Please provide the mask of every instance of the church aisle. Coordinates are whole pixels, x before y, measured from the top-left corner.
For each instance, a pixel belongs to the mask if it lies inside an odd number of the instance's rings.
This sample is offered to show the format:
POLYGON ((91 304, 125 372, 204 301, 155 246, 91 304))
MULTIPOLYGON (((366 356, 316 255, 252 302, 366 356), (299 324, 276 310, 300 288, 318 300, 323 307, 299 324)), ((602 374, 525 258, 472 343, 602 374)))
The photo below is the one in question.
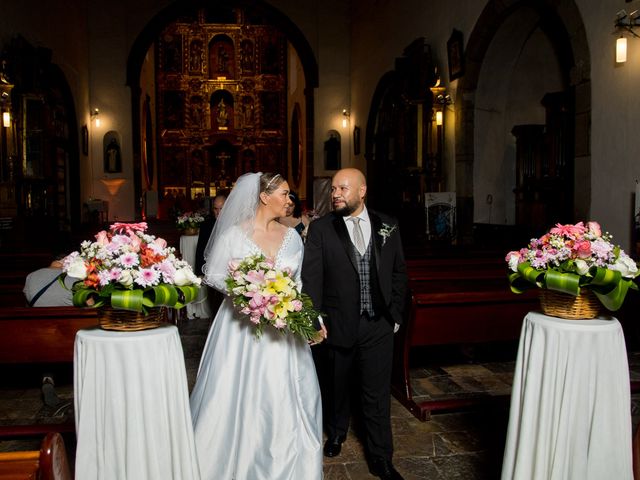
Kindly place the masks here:
MULTIPOLYGON (((426 352, 429 365, 412 370, 413 385, 418 398, 441 398, 445 396, 496 395, 496 400, 479 407, 460 412, 434 414, 430 421, 422 422, 413 417, 400 403, 392 398, 392 417, 395 449, 394 464, 406 480, 428 479, 433 480, 463 479, 468 480, 495 480, 500 474, 508 417, 508 402, 503 401, 510 388, 513 365, 512 352, 506 347, 502 355, 488 355, 482 351, 458 353, 442 352, 426 352), (435 365, 434 358, 440 358, 441 362, 435 365)), ((51 371, 56 381, 55 393, 60 401, 55 407, 46 404, 40 387, 41 373, 33 369, 20 369, 4 366, 3 376, 5 380, 0 388, 0 425, 11 425, 28 423, 73 423, 73 401, 72 368, 68 366, 51 371), (10 375, 13 370, 19 375, 10 375)), ((325 480, 363 480, 376 478, 369 474, 359 433, 357 417, 340 454, 333 458, 324 458, 325 480)), ((185 358, 189 388, 193 387, 200 358, 210 323, 209 319, 182 320, 179 325, 185 358)), ((39 440, 33 439, 0 440, 0 452, 38 447, 39 440)), ((629 359, 632 381, 640 381, 640 353, 630 352, 629 359)), ((632 413, 634 426, 640 422, 640 393, 632 394, 632 413)), ((74 435, 69 433, 64 436, 71 465, 75 454, 74 435)))

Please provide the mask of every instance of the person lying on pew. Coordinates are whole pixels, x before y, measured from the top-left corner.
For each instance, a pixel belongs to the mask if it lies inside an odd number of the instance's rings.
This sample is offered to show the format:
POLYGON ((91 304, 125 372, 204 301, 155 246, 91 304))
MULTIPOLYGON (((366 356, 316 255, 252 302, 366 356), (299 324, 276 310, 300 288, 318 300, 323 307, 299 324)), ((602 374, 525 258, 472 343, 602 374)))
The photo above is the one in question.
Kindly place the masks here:
POLYGON ((62 273, 62 259, 66 256, 62 254, 56 256, 48 267, 39 269, 32 272, 27 275, 24 288, 23 290, 28 306, 37 307, 64 306, 73 306, 71 286, 80 279, 67 276, 64 281, 64 287, 58 279, 62 273))

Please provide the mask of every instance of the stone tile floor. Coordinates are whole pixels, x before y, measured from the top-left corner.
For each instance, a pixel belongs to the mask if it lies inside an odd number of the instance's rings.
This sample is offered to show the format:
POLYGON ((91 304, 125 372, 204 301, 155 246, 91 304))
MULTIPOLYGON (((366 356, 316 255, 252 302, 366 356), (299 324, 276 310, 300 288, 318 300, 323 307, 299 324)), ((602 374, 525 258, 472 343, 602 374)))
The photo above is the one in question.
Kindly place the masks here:
MULTIPOLYGON (((422 422, 415 418, 396 400, 392 398, 392 419, 395 449, 394 463, 399 472, 408 480, 422 479, 439 480, 494 480, 499 479, 508 419, 508 399, 517 345, 484 345, 471 350, 429 348, 415 352, 411 365, 423 365, 412 370, 412 381, 416 400, 477 397, 490 400, 464 411, 434 414, 428 422, 422 422)), ((62 402, 54 409, 44 404, 40 383, 42 372, 36 369, 3 366, 0 374, 4 380, 0 386, 0 425, 73 422, 73 400, 72 371, 70 365, 51 370, 56 380, 56 393, 62 402)), ((374 478, 368 471, 356 418, 339 457, 324 459, 325 480, 362 480, 374 478)), ((181 321, 179 326, 183 343, 189 386, 193 386, 201 353, 209 326, 209 319, 181 321)), ((39 441, 34 439, 0 440, 0 451, 37 448, 39 441)), ((629 360, 632 380, 640 381, 640 353, 629 353, 629 360)), ((640 420, 640 396, 635 393, 632 397, 632 413, 635 426, 640 420)), ((75 440, 73 433, 63 435, 72 465, 74 456, 75 440)))

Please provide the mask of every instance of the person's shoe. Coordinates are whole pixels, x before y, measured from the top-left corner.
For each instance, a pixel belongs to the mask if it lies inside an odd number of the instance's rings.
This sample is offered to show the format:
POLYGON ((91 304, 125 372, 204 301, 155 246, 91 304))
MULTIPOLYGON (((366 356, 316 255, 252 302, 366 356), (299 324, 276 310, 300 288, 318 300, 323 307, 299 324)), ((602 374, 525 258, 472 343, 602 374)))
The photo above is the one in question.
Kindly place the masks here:
POLYGON ((375 457, 371 459, 369 468, 371 473, 376 476, 383 480, 403 480, 403 477, 396 471, 391 462, 381 457, 375 457))
POLYGON ((324 455, 327 457, 334 457, 340 454, 341 450, 341 445, 346 439, 344 435, 340 436, 332 437, 329 437, 324 445, 324 455))

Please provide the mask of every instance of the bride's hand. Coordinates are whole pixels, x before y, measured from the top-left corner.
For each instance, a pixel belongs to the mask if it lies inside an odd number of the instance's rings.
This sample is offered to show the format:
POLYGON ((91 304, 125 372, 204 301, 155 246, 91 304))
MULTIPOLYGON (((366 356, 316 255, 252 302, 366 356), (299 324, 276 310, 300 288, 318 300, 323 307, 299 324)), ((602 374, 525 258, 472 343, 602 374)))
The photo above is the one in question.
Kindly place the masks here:
POLYGON ((323 342, 327 337, 327 330, 323 322, 320 326, 321 328, 317 333, 313 339, 309 340, 309 343, 311 346, 316 345, 323 342))

